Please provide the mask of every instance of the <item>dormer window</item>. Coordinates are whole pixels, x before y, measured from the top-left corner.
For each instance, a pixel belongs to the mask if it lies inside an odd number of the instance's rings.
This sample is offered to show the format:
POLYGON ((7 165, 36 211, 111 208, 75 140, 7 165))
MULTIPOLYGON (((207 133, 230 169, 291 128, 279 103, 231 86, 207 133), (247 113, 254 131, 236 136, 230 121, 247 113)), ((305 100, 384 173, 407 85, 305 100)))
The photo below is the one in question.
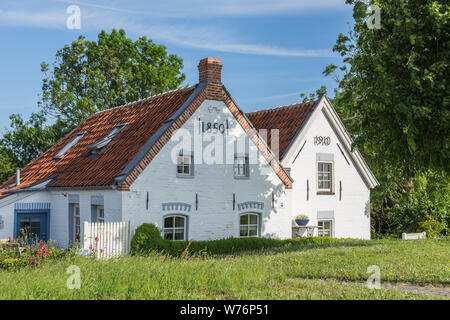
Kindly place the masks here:
POLYGON ((126 125, 126 123, 122 123, 124 124, 119 124, 114 127, 113 129, 106 137, 99 141, 87 147, 90 149, 92 149, 91 154, 97 154, 113 140, 121 131, 126 125))
POLYGON ((58 160, 69 150, 83 137, 86 132, 80 132, 82 133, 78 133, 74 139, 70 142, 62 149, 60 151, 57 155, 55 155, 53 159, 56 160, 58 160))

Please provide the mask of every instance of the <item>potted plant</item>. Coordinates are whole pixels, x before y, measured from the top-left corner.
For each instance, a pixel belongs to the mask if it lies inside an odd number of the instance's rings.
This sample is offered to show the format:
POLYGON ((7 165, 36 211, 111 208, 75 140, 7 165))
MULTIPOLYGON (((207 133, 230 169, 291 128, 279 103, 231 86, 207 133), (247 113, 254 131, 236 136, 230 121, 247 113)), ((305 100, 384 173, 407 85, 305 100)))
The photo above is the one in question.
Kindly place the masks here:
POLYGON ((295 219, 295 220, 297 224, 297 225, 301 226, 305 226, 309 221, 309 219, 307 215, 298 215, 295 219))

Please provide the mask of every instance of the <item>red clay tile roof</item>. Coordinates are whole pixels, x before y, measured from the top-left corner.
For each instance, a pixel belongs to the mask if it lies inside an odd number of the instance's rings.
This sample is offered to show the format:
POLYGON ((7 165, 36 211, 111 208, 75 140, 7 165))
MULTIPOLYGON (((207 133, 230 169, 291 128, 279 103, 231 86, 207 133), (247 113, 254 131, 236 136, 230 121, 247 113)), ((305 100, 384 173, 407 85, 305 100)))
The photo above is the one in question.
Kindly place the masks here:
MULTIPOLYGON (((19 187, 15 187, 15 175, 0 186, 0 198, 6 195, 11 191, 29 188, 49 181, 48 187, 58 187, 62 188, 77 187, 90 187, 113 186, 117 182, 116 178, 122 177, 131 161, 139 158, 139 154, 150 139, 159 139, 158 130, 173 117, 179 117, 178 113, 183 105, 195 108, 199 105, 200 99, 192 106, 192 99, 199 97, 207 98, 208 86, 199 85, 170 92, 97 113, 90 117, 57 143, 21 170, 21 182, 19 187), (114 139, 102 149, 97 157, 91 155, 91 151, 88 147, 103 139, 119 124, 126 124, 114 139), (54 160, 55 156, 78 135, 82 132, 86 133, 58 160, 54 160)), ((292 106, 252 113, 248 115, 251 121, 255 120, 255 128, 270 128, 279 127, 283 138, 283 144, 285 148, 292 137, 284 134, 292 131, 294 127, 288 124, 295 122, 296 128, 300 126, 313 104, 299 113, 299 109, 292 106), (266 113, 273 114, 274 118, 267 121, 266 113), (292 112, 280 111, 285 109, 292 109, 292 112)), ((233 114, 245 129, 249 129, 250 125, 242 115, 241 111, 237 108, 226 90, 221 89, 214 91, 218 98, 224 99, 230 109, 234 110, 233 114)), ((277 161, 270 160, 273 168, 287 187, 292 187, 292 181, 287 175, 277 161)), ((251 137, 266 157, 270 159, 270 150, 258 142, 259 135, 251 137)), ((292 135, 297 131, 293 130, 292 135)))
MULTIPOLYGON (((190 87, 155 96, 119 107, 100 112, 93 115, 44 153, 21 170, 21 183, 19 188, 12 187, 2 192, 25 188, 42 182, 53 177, 54 179, 48 186, 55 187, 109 186, 114 184, 115 177, 119 175, 126 165, 130 162, 143 146, 172 115, 181 107, 194 91, 196 87, 190 87), (128 123, 120 132, 100 153, 100 157, 89 157, 91 151, 86 147, 104 138, 116 125, 122 123, 128 123), (53 160, 54 156, 78 134, 85 131, 87 133, 58 161, 53 160)), ((15 175, 0 186, 0 190, 15 183, 15 175)))
POLYGON ((249 120, 258 131, 262 129, 267 129, 267 143, 270 148, 271 146, 271 138, 270 129, 279 129, 279 157, 282 159, 290 144, 296 136, 298 131, 313 109, 316 103, 316 100, 307 102, 285 106, 248 113, 246 115, 249 120))

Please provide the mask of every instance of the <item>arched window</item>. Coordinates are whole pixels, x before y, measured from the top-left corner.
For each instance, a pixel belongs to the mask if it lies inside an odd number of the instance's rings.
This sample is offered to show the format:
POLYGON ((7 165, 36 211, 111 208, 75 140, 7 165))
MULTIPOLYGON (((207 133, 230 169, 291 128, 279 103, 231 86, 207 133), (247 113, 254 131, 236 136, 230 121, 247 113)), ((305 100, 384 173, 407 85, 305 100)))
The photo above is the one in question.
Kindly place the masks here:
POLYGON ((247 214, 242 214, 240 217, 240 237, 259 237, 259 215, 255 213, 245 213, 247 214))
POLYGON ((164 235, 164 238, 170 240, 181 241, 186 240, 186 218, 185 216, 177 215, 172 215, 170 216, 166 216, 164 219, 164 227, 163 231, 164 235))

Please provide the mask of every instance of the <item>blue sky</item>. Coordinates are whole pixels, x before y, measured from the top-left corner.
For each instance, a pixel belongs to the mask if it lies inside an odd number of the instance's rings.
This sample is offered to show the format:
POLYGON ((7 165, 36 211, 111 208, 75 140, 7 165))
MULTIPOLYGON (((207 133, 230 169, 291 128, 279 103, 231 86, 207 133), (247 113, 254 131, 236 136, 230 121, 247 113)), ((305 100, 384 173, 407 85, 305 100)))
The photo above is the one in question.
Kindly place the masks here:
POLYGON ((196 84, 198 79, 197 66, 199 60, 205 57, 214 57, 223 61, 223 82, 244 112, 298 102, 300 92, 311 93, 322 85, 326 85, 331 93, 336 83, 321 74, 325 66, 331 63, 339 64, 341 60, 331 50, 339 32, 346 32, 348 28, 347 22, 351 20, 351 6, 345 5, 344 0, 190 0, 146 1, 142 0, 114 1, 95 0, 77 1, 55 0, 38 1, 22 0, 2 0, 0 4, 0 36, 2 40, 0 55, 0 133, 9 125, 8 115, 19 112, 26 117, 38 110, 37 103, 42 84, 41 61, 53 62, 56 51, 82 35, 93 41, 101 29, 123 28, 133 40, 144 35, 160 44, 166 45, 169 53, 181 56, 184 61, 185 84, 196 84), (81 29, 71 30, 66 27, 66 20, 71 15, 66 12, 69 5, 78 5, 81 11, 81 29))

